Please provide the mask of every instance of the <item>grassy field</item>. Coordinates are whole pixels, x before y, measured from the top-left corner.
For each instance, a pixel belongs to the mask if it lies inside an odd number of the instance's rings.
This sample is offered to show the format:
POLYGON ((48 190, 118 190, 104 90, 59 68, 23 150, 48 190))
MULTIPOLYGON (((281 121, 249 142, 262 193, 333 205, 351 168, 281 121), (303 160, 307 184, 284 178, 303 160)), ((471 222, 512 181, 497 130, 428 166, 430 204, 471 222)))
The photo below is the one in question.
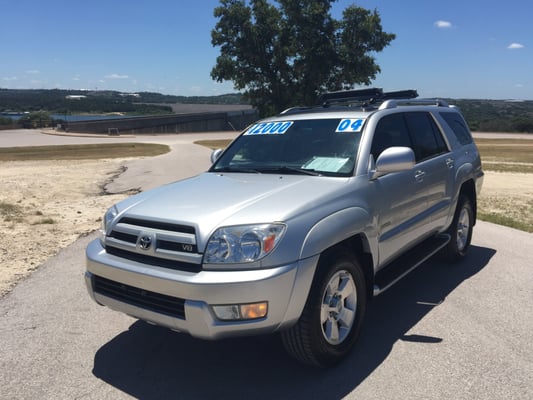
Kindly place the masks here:
POLYGON ((204 146, 214 150, 219 148, 223 149, 228 146, 231 141, 232 140, 226 139, 220 139, 216 140, 200 140, 193 142, 196 144, 204 146))
POLYGON ((16 161, 39 160, 71 160, 94 159, 119 158, 123 158, 147 156, 154 156, 166 153, 171 150, 167 145, 143 143, 111 143, 109 144, 66 145, 54 146, 43 146, 0 148, 0 161, 16 161))
POLYGON ((533 173, 533 140, 525 139, 478 139, 476 140, 483 162, 484 170, 491 171, 525 173, 533 173))
POLYGON ((523 139, 475 139, 481 155, 486 178, 479 201, 478 217, 483 220, 533 233, 533 140, 523 139))

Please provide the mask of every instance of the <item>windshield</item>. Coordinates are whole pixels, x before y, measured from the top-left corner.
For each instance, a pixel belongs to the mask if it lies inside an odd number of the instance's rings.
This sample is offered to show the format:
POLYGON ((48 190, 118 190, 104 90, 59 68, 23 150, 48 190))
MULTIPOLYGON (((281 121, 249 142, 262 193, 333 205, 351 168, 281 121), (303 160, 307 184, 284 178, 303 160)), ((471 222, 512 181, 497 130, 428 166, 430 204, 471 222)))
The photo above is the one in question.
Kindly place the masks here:
POLYGON ((352 176, 364 119, 315 119, 313 120, 279 121, 259 123, 251 126, 228 148, 211 168, 211 172, 283 173, 296 173, 316 175, 339 176, 352 176))

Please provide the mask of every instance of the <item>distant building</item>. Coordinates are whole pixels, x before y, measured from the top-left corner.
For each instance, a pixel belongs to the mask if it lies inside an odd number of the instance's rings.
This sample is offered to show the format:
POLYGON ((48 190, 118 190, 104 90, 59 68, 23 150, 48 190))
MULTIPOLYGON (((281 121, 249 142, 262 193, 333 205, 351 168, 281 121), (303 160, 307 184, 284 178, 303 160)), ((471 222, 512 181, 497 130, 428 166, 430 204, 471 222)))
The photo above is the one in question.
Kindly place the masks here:
POLYGON ((67 94, 66 99, 71 100, 79 100, 84 99, 88 96, 82 95, 68 95, 67 94))

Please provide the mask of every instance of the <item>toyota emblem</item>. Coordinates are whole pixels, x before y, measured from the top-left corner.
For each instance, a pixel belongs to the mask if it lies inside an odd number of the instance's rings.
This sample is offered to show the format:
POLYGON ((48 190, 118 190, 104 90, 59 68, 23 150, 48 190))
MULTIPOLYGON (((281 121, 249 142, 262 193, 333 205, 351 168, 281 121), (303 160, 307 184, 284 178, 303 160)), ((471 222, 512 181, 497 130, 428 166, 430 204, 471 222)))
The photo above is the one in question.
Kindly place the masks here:
POLYGON ((150 248, 152 244, 152 237, 150 236, 144 235, 139 237, 138 244, 141 249, 146 250, 150 249, 150 248))

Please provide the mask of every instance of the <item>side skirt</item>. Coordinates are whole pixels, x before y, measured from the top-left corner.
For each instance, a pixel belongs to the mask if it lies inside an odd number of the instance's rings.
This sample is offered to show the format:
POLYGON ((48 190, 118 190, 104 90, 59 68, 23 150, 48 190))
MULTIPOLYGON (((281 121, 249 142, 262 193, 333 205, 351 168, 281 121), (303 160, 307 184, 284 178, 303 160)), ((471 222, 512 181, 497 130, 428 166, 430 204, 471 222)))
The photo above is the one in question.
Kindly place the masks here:
POLYGON ((447 245, 451 239, 450 235, 446 234, 439 234, 424 241, 412 249, 408 251, 393 261, 376 273, 373 291, 374 297, 382 293, 393 285, 406 275, 447 245))

